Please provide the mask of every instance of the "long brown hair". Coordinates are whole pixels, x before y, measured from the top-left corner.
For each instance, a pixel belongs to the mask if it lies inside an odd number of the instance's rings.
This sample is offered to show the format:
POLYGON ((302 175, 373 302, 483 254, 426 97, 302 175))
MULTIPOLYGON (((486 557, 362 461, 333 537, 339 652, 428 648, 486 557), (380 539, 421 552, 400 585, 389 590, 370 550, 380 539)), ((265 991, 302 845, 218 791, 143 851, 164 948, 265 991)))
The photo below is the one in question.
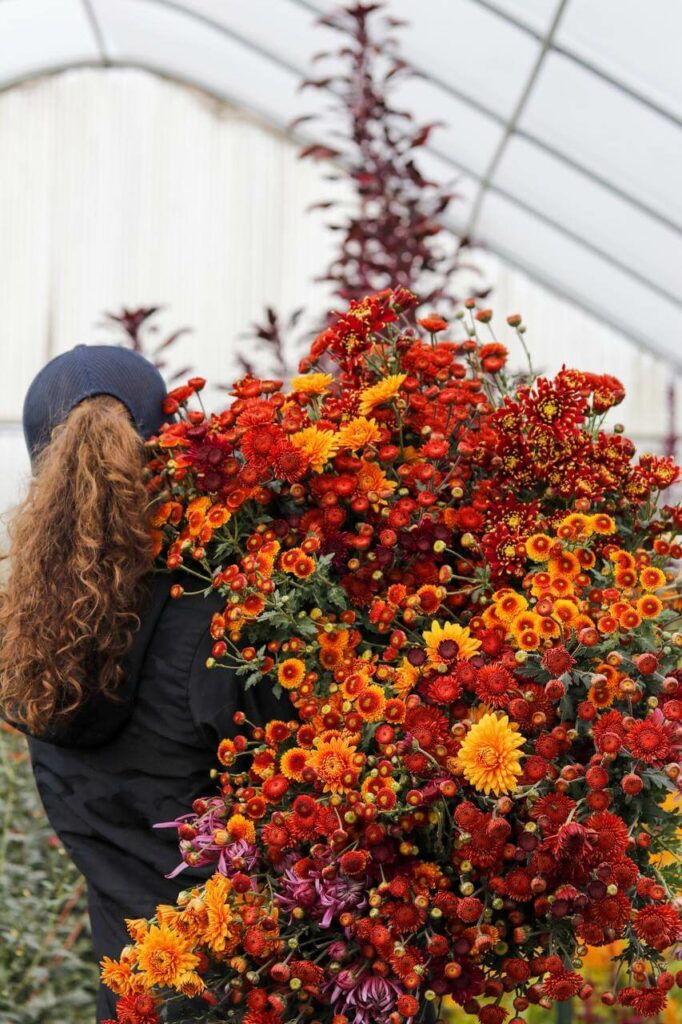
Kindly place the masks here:
POLYGON ((97 395, 78 404, 53 432, 50 442, 37 457, 28 494, 10 523, 9 576, 0 594, 0 702, 8 719, 23 725, 36 735, 44 733, 54 718, 71 715, 94 691, 113 696, 123 676, 121 659, 129 647, 152 558, 148 527, 148 496, 143 482, 144 446, 123 404, 109 395, 97 395))

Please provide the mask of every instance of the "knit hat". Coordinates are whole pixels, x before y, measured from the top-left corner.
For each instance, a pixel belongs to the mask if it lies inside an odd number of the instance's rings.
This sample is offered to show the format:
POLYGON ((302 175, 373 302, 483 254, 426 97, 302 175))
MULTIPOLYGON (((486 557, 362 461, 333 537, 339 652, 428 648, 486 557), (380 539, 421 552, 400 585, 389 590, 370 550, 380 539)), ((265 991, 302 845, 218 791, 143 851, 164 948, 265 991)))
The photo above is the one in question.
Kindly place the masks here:
POLYGON ((44 446, 49 443, 53 429, 63 421, 71 410, 84 399, 101 394, 110 395, 120 400, 127 408, 142 438, 147 439, 158 431, 165 418, 162 407, 166 394, 166 387, 160 372, 145 358, 135 351, 118 346, 81 344, 51 360, 35 377, 26 394, 23 410, 23 426, 26 443, 32 462, 44 446))

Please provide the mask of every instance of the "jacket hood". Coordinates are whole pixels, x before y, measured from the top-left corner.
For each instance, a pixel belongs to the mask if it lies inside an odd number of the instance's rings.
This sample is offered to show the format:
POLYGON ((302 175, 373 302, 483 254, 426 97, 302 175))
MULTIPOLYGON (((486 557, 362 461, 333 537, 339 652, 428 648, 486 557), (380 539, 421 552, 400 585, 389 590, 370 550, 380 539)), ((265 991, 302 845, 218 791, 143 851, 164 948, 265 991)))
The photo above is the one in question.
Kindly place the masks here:
POLYGON ((123 727, 131 716, 137 693, 139 679, 150 641, 165 605, 171 599, 169 594, 170 588, 175 579, 174 574, 162 573, 151 573, 148 592, 140 614, 140 624, 133 636, 131 647, 123 660, 124 678, 114 698, 97 693, 86 699, 72 715, 54 720, 46 732, 35 735, 22 725, 15 725, 21 731, 43 742, 64 747, 97 747, 109 742, 123 727))

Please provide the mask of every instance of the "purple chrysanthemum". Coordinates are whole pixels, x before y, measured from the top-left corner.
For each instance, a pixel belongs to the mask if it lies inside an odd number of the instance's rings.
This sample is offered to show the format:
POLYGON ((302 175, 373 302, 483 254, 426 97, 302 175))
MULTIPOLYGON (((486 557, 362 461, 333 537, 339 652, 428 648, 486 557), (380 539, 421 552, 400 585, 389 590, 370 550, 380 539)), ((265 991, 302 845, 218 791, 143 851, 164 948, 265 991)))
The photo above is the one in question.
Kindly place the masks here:
POLYGON ((345 1015, 352 1024, 387 1024, 389 1017, 395 1010, 397 1000, 405 992, 396 983, 366 971, 356 974, 349 970, 342 970, 326 987, 325 993, 328 997, 335 1013, 345 1015))

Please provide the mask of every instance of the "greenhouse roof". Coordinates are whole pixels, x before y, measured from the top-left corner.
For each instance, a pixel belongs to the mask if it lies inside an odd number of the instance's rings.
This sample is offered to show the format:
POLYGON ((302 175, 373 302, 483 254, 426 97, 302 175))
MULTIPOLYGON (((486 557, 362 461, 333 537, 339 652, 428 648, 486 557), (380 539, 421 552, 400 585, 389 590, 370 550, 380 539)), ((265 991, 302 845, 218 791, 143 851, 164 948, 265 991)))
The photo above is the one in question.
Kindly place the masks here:
MULTIPOLYGON (((682 63, 678 58, 682 31, 682 5, 661 0, 529 0, 389 0, 389 12, 412 23, 402 36, 404 55, 423 75, 403 83, 400 101, 422 122, 444 121, 423 155, 423 171, 442 182, 455 179, 462 199, 453 209, 451 229, 478 239, 500 258, 682 369, 682 63)), ((315 16, 335 9, 327 0, 0 0, 0 89, 71 66, 140 67, 198 87, 284 129, 298 115, 320 109, 315 141, 326 141, 333 128, 322 93, 298 90, 300 80, 310 73, 310 56, 329 44, 328 31, 315 26, 315 16)))

